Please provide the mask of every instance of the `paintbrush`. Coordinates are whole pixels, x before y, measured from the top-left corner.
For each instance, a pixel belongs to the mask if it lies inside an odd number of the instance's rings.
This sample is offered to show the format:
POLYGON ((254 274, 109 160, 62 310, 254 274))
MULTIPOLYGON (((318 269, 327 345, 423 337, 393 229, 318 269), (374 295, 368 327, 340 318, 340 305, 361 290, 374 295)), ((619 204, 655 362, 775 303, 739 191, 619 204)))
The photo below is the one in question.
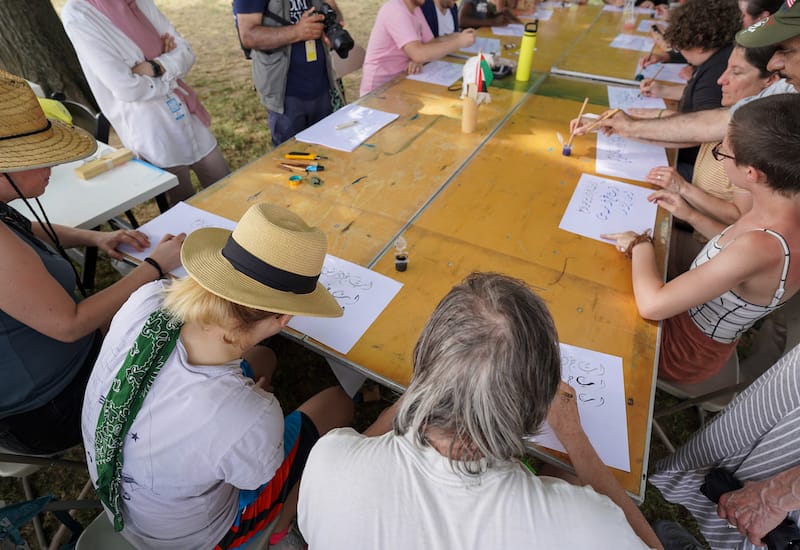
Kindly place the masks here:
MULTIPOLYGON (((562 149, 562 155, 567 156, 571 156, 571 148, 572 142, 574 138, 574 131, 572 131, 567 142, 562 149)), ((588 102, 589 98, 587 96, 583 103, 577 118, 579 122, 581 117, 582 117, 588 102)))

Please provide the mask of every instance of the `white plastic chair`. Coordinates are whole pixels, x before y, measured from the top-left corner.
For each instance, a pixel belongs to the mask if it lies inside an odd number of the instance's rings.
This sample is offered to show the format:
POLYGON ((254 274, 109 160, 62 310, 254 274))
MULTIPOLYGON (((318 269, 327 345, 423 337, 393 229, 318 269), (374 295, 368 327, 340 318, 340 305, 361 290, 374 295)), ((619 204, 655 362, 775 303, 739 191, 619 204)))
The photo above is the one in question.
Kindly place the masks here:
POLYGON ((366 52, 364 48, 356 44, 349 53, 347 58, 343 59, 334 51, 331 52, 331 59, 334 70, 338 78, 342 78, 362 68, 366 52))

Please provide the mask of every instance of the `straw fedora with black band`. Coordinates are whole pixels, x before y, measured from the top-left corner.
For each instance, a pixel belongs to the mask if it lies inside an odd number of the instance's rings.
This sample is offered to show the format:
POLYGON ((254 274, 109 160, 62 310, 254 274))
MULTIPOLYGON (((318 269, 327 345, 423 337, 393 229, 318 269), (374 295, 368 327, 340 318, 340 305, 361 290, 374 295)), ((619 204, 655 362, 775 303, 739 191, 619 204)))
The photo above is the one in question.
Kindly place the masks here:
POLYGON ((186 239, 181 250, 182 263, 188 274, 209 292, 235 303, 256 309, 299 316, 336 317, 343 315, 342 309, 331 295, 318 281, 327 249, 327 238, 319 228, 307 225, 299 216, 279 206, 263 203, 249 207, 233 231, 217 228, 201 228, 191 233, 186 239))
POLYGON ((25 80, 5 71, 0 70, 0 173, 20 171, 48 167, 85 158, 93 153, 97 147, 97 141, 87 132, 55 119, 51 120, 46 117, 33 91, 25 80))
POLYGON ((738 32, 736 36, 736 43, 747 48, 769 46, 793 38, 800 35, 800 0, 786 0, 777 11, 768 17, 755 23, 746 29, 738 32))

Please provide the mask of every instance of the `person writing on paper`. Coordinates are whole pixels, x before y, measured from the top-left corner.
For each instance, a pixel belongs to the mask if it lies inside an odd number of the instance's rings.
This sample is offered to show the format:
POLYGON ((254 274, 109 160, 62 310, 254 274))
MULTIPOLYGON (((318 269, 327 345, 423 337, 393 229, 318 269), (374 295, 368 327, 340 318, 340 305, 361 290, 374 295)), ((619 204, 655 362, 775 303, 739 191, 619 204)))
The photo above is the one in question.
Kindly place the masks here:
MULTIPOLYGON (((661 166, 652 169, 645 180, 663 189, 652 195, 652 199, 657 200, 673 214, 674 218, 683 220, 694 227, 710 223, 720 223, 727 225, 735 222, 752 204, 750 193, 731 184, 721 163, 714 159, 712 151, 717 142, 702 144, 695 162, 692 183, 687 182, 673 167, 661 166)), ((722 106, 730 106, 742 99, 758 93, 778 80, 779 76, 767 69, 767 64, 775 50, 774 46, 759 48, 744 48, 738 45, 731 53, 726 70, 719 80, 723 95, 722 106)), ((706 240, 699 232, 687 230, 678 225, 674 225, 671 233, 668 269, 668 280, 686 271, 706 240)))
POLYGON ((471 46, 475 40, 474 30, 470 29, 435 38, 430 29, 420 8, 426 0, 388 0, 379 10, 369 39, 364 62, 360 92, 362 96, 404 73, 413 74, 420 72, 424 63, 439 59, 462 48, 471 46))
MULTIPOLYGON (((694 260, 689 271, 664 284, 658 270, 650 234, 638 235, 631 231, 603 236, 615 241, 618 249, 632 259, 632 278, 637 307, 644 319, 663 320, 659 378, 680 383, 696 383, 710 378, 724 366, 742 334, 758 320, 777 308, 800 289, 800 267, 789 259, 800 252, 800 162, 795 152, 800 145, 800 95, 783 94, 752 101, 735 112, 725 139, 713 148, 712 154, 723 166, 731 183, 751 194, 753 207, 730 226, 709 220, 694 227, 709 240, 694 260)), ((669 198, 656 193, 655 202, 670 209, 669 198)))
POLYGON ((407 391, 393 407, 393 429, 386 434, 370 427, 367 437, 350 429, 335 430, 322 438, 311 452, 300 489, 298 520, 301 531, 312 548, 382 550, 445 548, 627 548, 661 547, 641 513, 599 458, 580 425, 574 391, 560 380, 561 364, 557 333, 545 303, 523 282, 497 273, 473 273, 446 295, 433 312, 417 342, 413 358, 413 375, 407 391), (557 478, 533 475, 522 463, 526 453, 525 436, 536 433, 546 418, 566 448, 581 484, 576 486, 557 478))
POLYGON ((123 144, 141 158, 178 176, 178 186, 166 192, 172 205, 195 194, 189 171, 194 172, 203 188, 228 175, 229 170, 210 128, 210 116, 193 90, 182 79, 195 63, 195 57, 190 45, 177 32, 151 0, 69 0, 61 13, 63 25, 74 47, 87 80, 102 112, 107 117, 123 144))
POLYGON ((510 2, 502 0, 497 0, 497 4, 484 0, 462 0, 458 15, 458 23, 461 28, 473 28, 497 26, 503 26, 513 23, 518 23, 521 21, 511 12, 516 6, 516 1, 510 2))
POLYGON ((266 390, 275 364, 274 352, 258 344, 281 331, 293 316, 340 317, 343 310, 318 280, 328 246, 324 233, 282 207, 260 203, 247 209, 233 232, 217 228, 201 228, 188 235, 180 255, 188 276, 168 286, 159 281, 145 286, 131 296, 115 316, 87 386, 83 409, 82 428, 89 472, 102 502, 121 534, 139 549, 240 548, 277 518, 269 548, 301 548, 297 534, 288 530, 295 513, 297 487, 309 450, 321 433, 351 423, 353 402, 339 387, 320 391, 285 418, 277 398, 266 390))
POLYGON ((420 7, 434 37, 451 34, 458 31, 458 12, 456 0, 425 0, 424 4, 420 7))
POLYGON ((33 223, 7 203, 21 198, 30 209, 29 200, 41 196, 46 191, 52 166, 85 158, 96 150, 96 140, 83 130, 46 118, 34 93, 24 79, 0 70, 0 207, 0 247, 4 260, 0 267, 0 378, 0 449, 24 453, 49 454, 80 443, 80 414, 83 392, 102 339, 101 330, 131 293, 140 286, 159 277, 162 270, 171 270, 179 265, 179 251, 184 235, 166 239, 156 247, 151 256, 152 265, 143 263, 120 281, 79 302, 74 293, 77 277, 62 247, 94 246, 116 258, 122 257, 115 247, 124 243, 141 250, 149 245, 147 237, 138 231, 101 232, 76 229, 48 223, 33 223))

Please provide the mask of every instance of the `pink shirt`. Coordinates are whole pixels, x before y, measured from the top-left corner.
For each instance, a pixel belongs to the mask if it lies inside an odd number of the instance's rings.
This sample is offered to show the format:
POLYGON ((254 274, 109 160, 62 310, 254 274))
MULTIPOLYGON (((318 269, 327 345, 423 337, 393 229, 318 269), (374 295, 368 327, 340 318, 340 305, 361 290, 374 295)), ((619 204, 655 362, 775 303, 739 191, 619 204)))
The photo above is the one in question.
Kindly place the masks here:
POLYGON ((412 14, 403 0, 389 0, 380 8, 370 35, 364 63, 360 91, 362 96, 402 73, 406 71, 410 59, 402 48, 411 42, 418 41, 425 43, 432 41, 434 37, 420 8, 416 6, 412 14))

